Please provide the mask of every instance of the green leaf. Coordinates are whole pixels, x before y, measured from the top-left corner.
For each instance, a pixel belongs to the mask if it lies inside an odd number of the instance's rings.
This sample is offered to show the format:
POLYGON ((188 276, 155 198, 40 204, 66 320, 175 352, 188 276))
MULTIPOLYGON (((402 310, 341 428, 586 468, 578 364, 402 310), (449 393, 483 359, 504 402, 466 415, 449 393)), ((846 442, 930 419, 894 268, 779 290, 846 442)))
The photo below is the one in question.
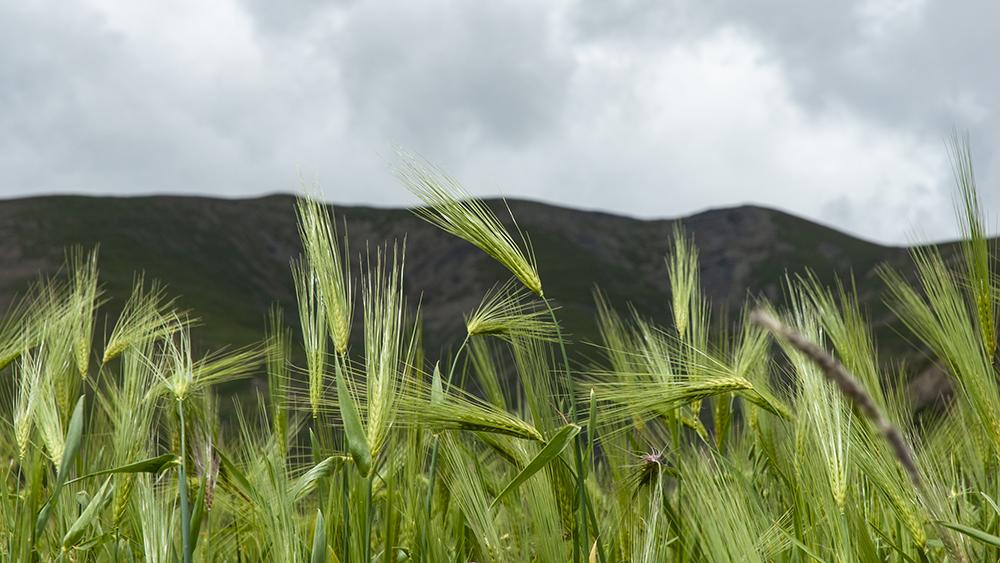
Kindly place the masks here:
POLYGON ((113 468, 98 471, 67 481, 70 484, 93 477, 111 474, 126 473, 158 473, 164 470, 173 464, 177 462, 178 458, 175 454, 164 454, 159 456, 154 457, 113 468))
POLYGON ((491 504, 492 509, 503 497, 515 489, 563 452, 581 430, 579 426, 572 424, 567 424, 559 429, 542 449, 510 482, 497 496, 491 504))
POLYGON ((367 477, 371 469, 372 458, 370 449, 356 403, 345 382, 346 374, 340 370, 338 363, 337 386, 338 403, 343 421, 348 449, 361 475, 367 477))
POLYGON ((74 464, 79 451, 82 439, 83 425, 84 396, 80 396, 72 413, 65 440, 65 448, 52 493, 49 499, 40 511, 36 520, 35 531, 35 538, 45 527, 51 510, 59 495, 74 464))
POLYGON ((938 522, 943 526, 952 529, 988 545, 995 547, 1000 547, 1000 537, 996 536, 975 528, 956 523, 944 522, 938 522))
POLYGON ((318 480, 322 478, 330 475, 337 469, 342 466, 346 458, 342 456, 329 456, 311 468, 295 480, 290 487, 290 496, 294 501, 298 501, 302 499, 314 489, 318 480))
POLYGON ((982 496, 986 499, 995 512, 1000 516, 1000 506, 986 493, 981 491, 980 494, 982 496))
POLYGON ((224 482, 231 486, 234 490, 246 499, 251 499, 253 488, 246 477, 225 455, 220 449, 215 450, 219 457, 221 473, 225 480, 224 482))
POLYGON ((321 510, 317 509, 317 514, 312 548, 311 557, 311 563, 321 563, 326 561, 326 534, 324 518, 321 510))
POLYGON ((111 477, 109 476, 102 486, 89 503, 64 536, 62 543, 63 548, 69 548, 75 546, 83 536, 84 532, 96 519, 107 500, 108 500, 111 489, 111 477))
POLYGON ((80 396, 74 408, 66 435, 64 451, 57 477, 58 487, 65 483, 66 478, 75 462, 82 441, 84 396, 80 396))

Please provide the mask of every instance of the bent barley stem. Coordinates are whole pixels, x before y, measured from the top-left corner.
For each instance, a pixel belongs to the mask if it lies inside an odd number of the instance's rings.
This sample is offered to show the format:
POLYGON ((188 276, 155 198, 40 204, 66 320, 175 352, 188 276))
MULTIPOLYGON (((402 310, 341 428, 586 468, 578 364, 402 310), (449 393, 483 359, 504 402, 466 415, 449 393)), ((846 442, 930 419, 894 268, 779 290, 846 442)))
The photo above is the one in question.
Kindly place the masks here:
POLYGON ((345 463, 341 471, 342 475, 342 491, 341 495, 342 499, 343 536, 342 555, 341 559, 346 562, 350 560, 350 521, 349 476, 348 472, 352 469, 350 465, 345 463))
MULTIPOLYGON (((456 352, 455 356, 453 359, 449 372, 448 378, 444 388, 447 393, 452 383, 453 378, 459 359, 466 347, 471 337, 469 334, 466 334, 461 345, 456 352)), ((464 387, 465 378, 463 369, 463 375, 459 387, 460 389, 464 387)))
POLYGON ((892 450, 895 457, 908 476, 915 490, 936 517, 936 525, 948 550, 956 560, 964 562, 966 559, 950 531, 940 525, 939 506, 923 478, 910 445, 898 429, 882 411, 854 375, 849 372, 837 359, 793 328, 786 325, 775 317, 763 310, 755 310, 750 317, 751 321, 785 340, 819 367, 826 378, 837 386, 843 395, 848 398, 882 435, 892 450))
POLYGON ((371 538, 373 518, 372 491, 374 478, 377 473, 377 469, 373 468, 372 472, 367 476, 367 488, 365 504, 365 508, 366 518, 364 535, 363 540, 363 554, 362 561, 371 561, 371 538))
POLYGON ((428 480, 428 489, 426 501, 426 515, 425 524, 421 530, 421 554, 426 559, 428 553, 427 538, 427 534, 432 520, 433 512, 434 489, 437 473, 438 452, 440 437, 434 434, 433 439, 434 443, 432 447, 428 480))

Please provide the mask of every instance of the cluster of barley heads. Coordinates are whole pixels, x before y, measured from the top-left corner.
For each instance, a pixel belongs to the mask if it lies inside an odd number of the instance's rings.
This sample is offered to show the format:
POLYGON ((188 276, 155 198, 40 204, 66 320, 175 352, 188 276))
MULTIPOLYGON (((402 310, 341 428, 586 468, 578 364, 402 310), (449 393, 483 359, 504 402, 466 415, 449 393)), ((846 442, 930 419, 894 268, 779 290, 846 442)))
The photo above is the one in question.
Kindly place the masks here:
POLYGON ((956 262, 928 247, 914 252, 914 272, 882 271, 889 305, 918 349, 945 367, 954 382, 954 399, 933 414, 916 417, 905 392, 905 367, 879 355, 869 323, 849 282, 827 289, 808 276, 788 280, 783 310, 752 302, 738 319, 714 320, 699 287, 698 256, 692 241, 677 230, 664 272, 670 281, 669 326, 652 324, 649 311, 615 309, 598 291, 595 295, 600 341, 569 344, 526 235, 423 160, 403 155, 397 176, 423 203, 419 216, 479 248, 510 271, 465 319, 466 339, 440 359, 424 351, 419 306, 404 299, 404 248, 390 245, 367 251, 351 273, 348 245, 328 207, 308 198, 296 204, 303 255, 292 264, 300 324, 293 331, 278 308, 269 317, 267 338, 257 346, 205 355, 192 354, 190 331, 197 321, 168 298, 162 287, 141 278, 105 337, 94 329, 103 303, 95 253, 72 250, 60 275, 40 281, 9 311, 0 327, 2 494, 0 498, 0 559, 21 561, 478 561, 542 562, 701 561, 985 561, 1000 557, 1000 395, 996 367, 998 285, 966 147, 954 151, 961 222, 967 237, 956 262), (266 392, 223 422, 214 385, 257 376, 267 377, 266 392))

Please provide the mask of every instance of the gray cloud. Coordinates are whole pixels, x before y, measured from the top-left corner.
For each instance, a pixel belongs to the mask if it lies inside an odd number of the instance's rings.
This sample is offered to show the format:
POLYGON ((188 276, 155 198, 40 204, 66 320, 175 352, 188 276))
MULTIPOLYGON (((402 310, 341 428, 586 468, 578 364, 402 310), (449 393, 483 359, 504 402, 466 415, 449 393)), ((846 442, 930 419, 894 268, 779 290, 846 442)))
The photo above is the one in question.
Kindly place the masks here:
MULTIPOLYGON (((790 0, 773 0, 767 9, 736 2, 716 11, 716 21, 735 21, 750 28, 789 69, 797 99, 817 110, 832 102, 847 105, 860 116, 919 137, 944 139, 953 128, 970 132, 977 157, 976 164, 983 183, 982 195, 993 210, 1000 210, 1000 174, 997 103, 1000 98, 1000 74, 990 71, 992 55, 1000 45, 1000 5, 988 2, 948 2, 929 0, 867 0, 809 5, 790 0), (740 6, 746 8, 739 13, 731 10, 740 6)), ((937 188, 950 191, 950 183, 937 188)))
POLYGON ((372 3, 352 11, 349 32, 337 34, 330 55, 339 56, 347 96, 362 126, 401 136, 400 142, 425 144, 482 142, 519 147, 560 126, 572 63, 566 51, 550 43, 548 23, 525 3, 472 3, 432 2, 432 6, 401 3, 391 18, 385 18, 385 8, 372 3))
POLYGON ((343 203, 402 204, 412 202, 387 173, 384 156, 396 142, 424 154, 462 178, 475 194, 507 194, 649 217, 679 215, 710 207, 750 202, 781 207, 870 238, 892 242, 952 236, 950 175, 942 141, 954 126, 972 132, 983 195, 995 219, 1000 209, 1000 134, 996 128, 1000 81, 988 59, 1000 46, 1000 9, 985 1, 962 6, 929 0, 861 0, 848 3, 647 1, 643 0, 477 3, 435 0, 420 3, 366 2, 179 2, 140 9, 135 3, 97 0, 56 7, 34 2, 4 4, 0 14, 0 196, 61 192, 118 193, 184 192, 232 196, 297 189, 300 175, 320 180, 328 197, 343 203))

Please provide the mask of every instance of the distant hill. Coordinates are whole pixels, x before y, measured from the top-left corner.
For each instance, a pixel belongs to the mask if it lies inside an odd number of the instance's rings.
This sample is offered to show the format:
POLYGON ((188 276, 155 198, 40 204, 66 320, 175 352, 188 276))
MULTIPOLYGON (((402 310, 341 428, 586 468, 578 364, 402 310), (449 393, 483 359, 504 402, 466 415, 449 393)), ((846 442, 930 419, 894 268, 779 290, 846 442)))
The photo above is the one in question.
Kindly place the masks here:
MULTIPOLYGON (((300 253, 292 196, 279 195, 235 200, 195 197, 105 197, 55 196, 0 201, 0 306, 5 306, 40 273, 52 273, 60 266, 66 246, 100 244, 100 269, 111 312, 126 299, 136 270, 159 279, 205 322, 194 336, 203 347, 249 343, 261 337, 268 308, 275 302, 282 304, 292 324, 297 326, 289 260, 300 253)), ((631 303, 645 316, 665 320, 669 296, 664 258, 675 222, 681 222, 700 248, 703 288, 719 312, 741 306, 747 296, 763 296, 780 301, 784 276, 812 270, 824 283, 853 275, 865 304, 883 328, 878 336, 889 349, 899 349, 899 337, 890 325, 881 302, 882 286, 874 270, 881 261, 906 267, 907 249, 873 244, 780 211, 750 206, 711 210, 680 219, 646 220, 571 209, 527 201, 509 200, 509 206, 534 244, 546 293, 562 306, 561 316, 577 342, 594 338, 592 290, 597 284, 617 307, 631 303)), ((462 319, 493 284, 510 276, 479 250, 418 220, 408 210, 337 206, 338 223, 346 220, 355 261, 366 247, 397 239, 406 243, 406 286, 412 304, 422 300, 427 342, 431 349, 447 346, 462 334, 462 319)))

